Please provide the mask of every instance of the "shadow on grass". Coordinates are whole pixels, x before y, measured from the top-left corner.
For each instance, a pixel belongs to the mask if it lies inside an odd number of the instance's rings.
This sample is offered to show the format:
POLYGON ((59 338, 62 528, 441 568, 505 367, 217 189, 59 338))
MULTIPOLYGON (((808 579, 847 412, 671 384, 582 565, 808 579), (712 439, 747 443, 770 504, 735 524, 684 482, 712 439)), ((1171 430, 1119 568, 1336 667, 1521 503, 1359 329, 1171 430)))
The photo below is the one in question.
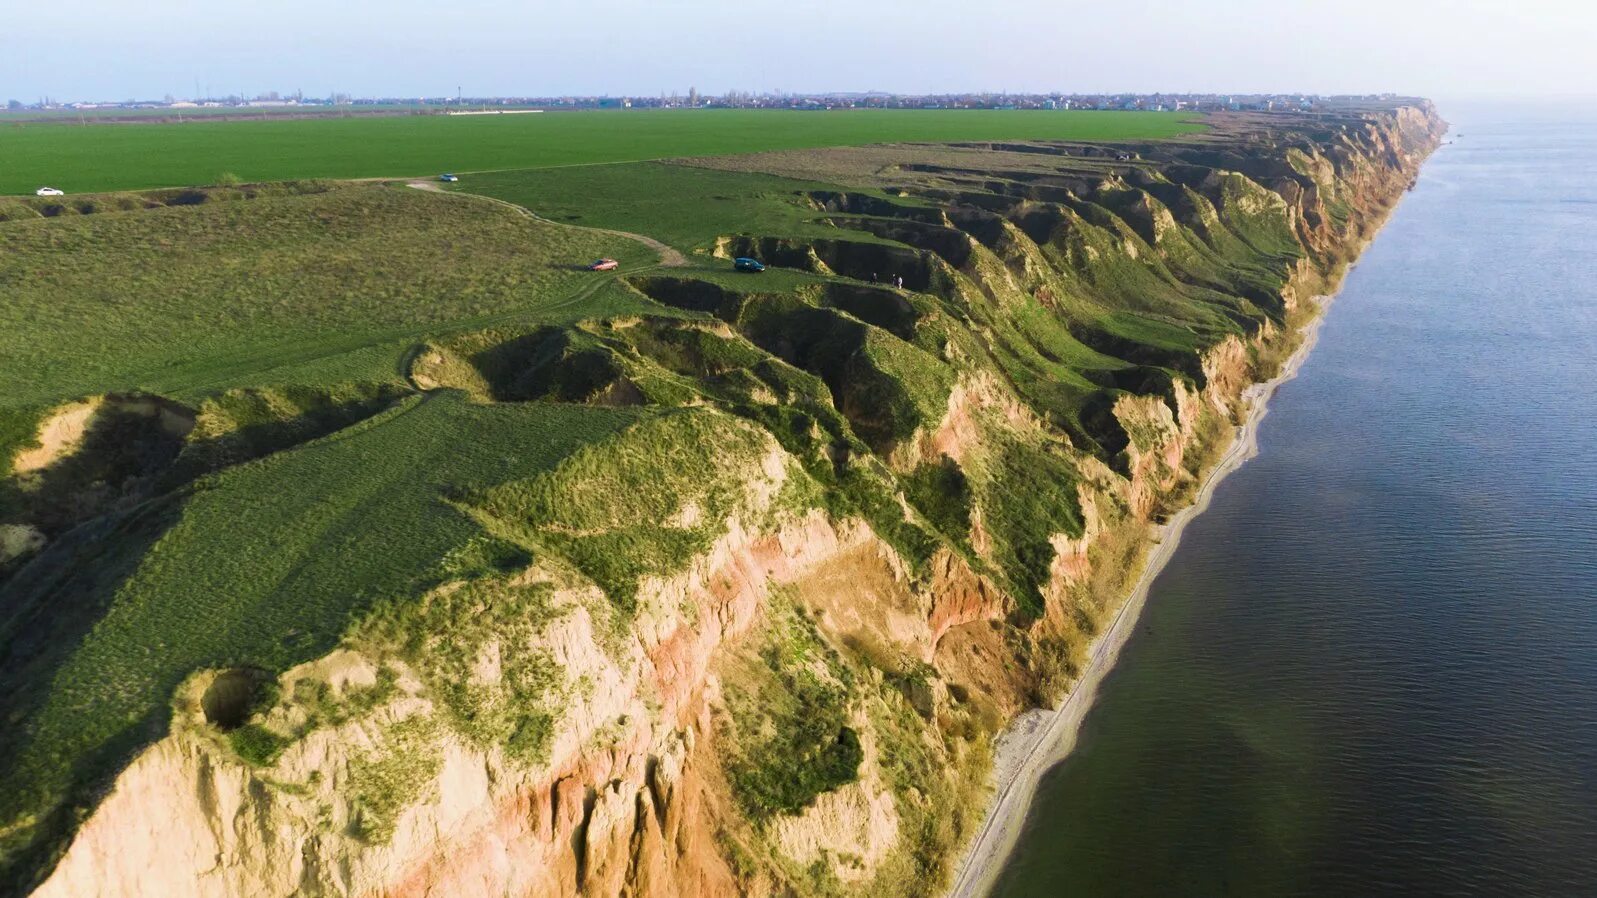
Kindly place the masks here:
MULTIPOLYGON (((122 514, 98 518, 69 531, 0 584, 0 757, 19 764, 40 734, 34 731, 38 714, 51 695, 51 686, 62 666, 110 608, 115 595, 153 545, 177 521, 184 497, 175 495, 152 501, 122 514)), ((116 734, 73 764, 67 789, 52 797, 52 785, 34 780, 18 794, 0 796, 0 820, 7 826, 36 813, 30 825, 18 826, 0 835, 0 895, 25 895, 50 871, 65 849, 72 833, 110 788, 115 777, 139 749, 164 735, 169 723, 169 708, 156 706, 140 718, 127 721, 116 734)))

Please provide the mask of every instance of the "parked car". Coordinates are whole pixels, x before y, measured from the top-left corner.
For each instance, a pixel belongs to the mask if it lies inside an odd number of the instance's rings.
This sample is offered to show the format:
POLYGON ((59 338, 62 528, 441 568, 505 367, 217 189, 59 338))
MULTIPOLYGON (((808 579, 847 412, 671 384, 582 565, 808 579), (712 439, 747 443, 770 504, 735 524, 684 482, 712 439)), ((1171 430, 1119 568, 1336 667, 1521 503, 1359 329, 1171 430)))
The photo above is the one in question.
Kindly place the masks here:
POLYGON ((588 266, 588 270, 593 271, 609 271, 617 269, 619 264, 616 260, 608 258, 602 258, 595 261, 588 266))
POLYGON ((446 173, 439 175, 438 180, 442 182, 448 182, 453 183, 459 180, 458 176, 452 173, 446 173))
POLYGON ((60 196, 64 195, 64 191, 51 187, 41 187, 36 190, 36 196, 60 196))
POLYGON ((735 270, 744 272, 757 273, 762 272, 767 268, 764 264, 752 258, 742 257, 734 259, 734 266, 735 270))

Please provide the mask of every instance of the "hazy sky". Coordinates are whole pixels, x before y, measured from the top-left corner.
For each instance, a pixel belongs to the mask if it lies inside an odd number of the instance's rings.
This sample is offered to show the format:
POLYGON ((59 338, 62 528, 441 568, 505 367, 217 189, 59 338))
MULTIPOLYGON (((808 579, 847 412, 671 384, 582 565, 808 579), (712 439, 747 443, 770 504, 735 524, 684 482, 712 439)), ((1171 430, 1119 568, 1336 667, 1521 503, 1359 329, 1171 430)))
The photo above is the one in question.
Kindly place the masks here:
POLYGON ((1597 2, 1569 0, 1209 0, 736 0, 629 0, 622 2, 351 0, 0 0, 0 100, 156 98, 208 90, 214 94, 305 91, 309 95, 453 95, 458 84, 467 95, 650 94, 688 90, 875 90, 921 92, 965 90, 1406 92, 1442 98, 1597 93, 1597 2))

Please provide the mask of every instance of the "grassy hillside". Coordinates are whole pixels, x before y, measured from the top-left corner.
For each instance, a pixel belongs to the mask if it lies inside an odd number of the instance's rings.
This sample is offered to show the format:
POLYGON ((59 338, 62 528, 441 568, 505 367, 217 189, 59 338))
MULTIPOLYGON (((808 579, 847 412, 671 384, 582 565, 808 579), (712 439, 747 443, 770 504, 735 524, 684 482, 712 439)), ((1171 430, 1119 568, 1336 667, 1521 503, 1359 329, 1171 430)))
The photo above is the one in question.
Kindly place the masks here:
POLYGON ((1170 137, 1200 129, 1185 114, 1145 112, 953 110, 841 110, 822 112, 751 110, 617 110, 474 117, 418 116, 86 127, 63 124, 0 124, 6 163, 0 174, 0 194, 30 193, 43 183, 74 193, 215 183, 226 172, 250 181, 314 178, 398 177, 513 168, 531 168, 885 142, 1046 139, 1118 140, 1170 137))
POLYGON ((6 295, 6 327, 0 331, 0 377, 8 386, 0 404, 26 403, 113 389, 140 388, 183 396, 249 380, 252 374, 314 361, 325 368, 338 356, 347 378, 392 378, 392 359, 360 354, 365 346, 396 343, 441 323, 545 312, 595 279, 579 266, 605 253, 632 262, 653 262, 652 254, 633 242, 543 225, 489 204, 442 198, 399 187, 337 186, 306 193, 266 193, 254 199, 212 193, 204 204, 0 224, 0 288, 6 295))
POLYGON ((10 819, 50 803, 97 778, 91 758, 115 759, 123 746, 164 729, 167 705, 177 685, 193 670, 238 664, 278 671, 331 650, 355 614, 379 602, 418 594, 451 573, 444 562, 489 537, 468 515, 445 501, 449 494, 537 473, 577 448, 637 420, 629 411, 543 405, 474 405, 448 394, 411 400, 328 439, 208 478, 159 505, 118 519, 118 542, 141 551, 117 577, 103 565, 104 546, 92 539, 68 540, 6 592, 0 644, 6 644, 6 718, 23 720, 0 733, 0 754, 8 759, 0 814, 10 819), (88 607, 72 601, 87 594, 99 599, 88 607))

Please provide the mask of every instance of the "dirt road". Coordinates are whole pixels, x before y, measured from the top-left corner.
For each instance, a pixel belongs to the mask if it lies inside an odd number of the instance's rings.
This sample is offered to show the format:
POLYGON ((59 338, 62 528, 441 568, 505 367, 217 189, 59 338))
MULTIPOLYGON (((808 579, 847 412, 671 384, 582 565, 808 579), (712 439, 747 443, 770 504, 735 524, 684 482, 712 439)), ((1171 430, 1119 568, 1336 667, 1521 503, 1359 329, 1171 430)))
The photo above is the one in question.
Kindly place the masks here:
POLYGON ((497 204, 511 209, 522 215, 547 224, 629 239, 645 245, 659 255, 659 265, 666 267, 682 267, 688 264, 686 257, 678 250, 654 238, 645 235, 617 230, 576 225, 550 220, 521 205, 483 195, 459 191, 445 191, 436 181, 416 180, 408 182, 408 186, 415 189, 477 199, 497 204))

